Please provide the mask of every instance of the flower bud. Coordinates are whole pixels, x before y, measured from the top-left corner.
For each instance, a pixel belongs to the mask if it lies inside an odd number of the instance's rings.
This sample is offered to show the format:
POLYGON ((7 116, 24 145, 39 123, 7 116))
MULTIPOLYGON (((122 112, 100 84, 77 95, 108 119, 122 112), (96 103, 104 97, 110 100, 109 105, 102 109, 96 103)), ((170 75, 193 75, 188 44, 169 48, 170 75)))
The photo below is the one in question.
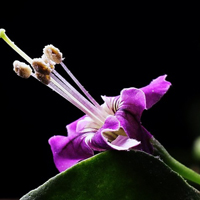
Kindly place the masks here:
POLYGON ((32 62, 32 66, 35 70, 35 71, 44 75, 49 75, 51 73, 51 69, 49 68, 48 64, 46 64, 43 60, 39 58, 40 59, 35 58, 35 60, 34 58, 32 62))
POLYGON ((63 59, 62 58, 62 54, 59 49, 55 47, 52 45, 47 45, 43 50, 44 55, 48 58, 46 59, 48 59, 56 63, 57 64, 61 63, 63 59))
POLYGON ((15 67, 13 68, 17 75, 23 78, 27 78, 26 79, 30 77, 32 73, 32 70, 30 66, 22 62, 16 61, 14 61, 13 66, 15 67))
POLYGON ((51 79, 50 75, 47 75, 36 72, 35 74, 38 80, 40 80, 43 84, 48 85, 50 83, 51 79))

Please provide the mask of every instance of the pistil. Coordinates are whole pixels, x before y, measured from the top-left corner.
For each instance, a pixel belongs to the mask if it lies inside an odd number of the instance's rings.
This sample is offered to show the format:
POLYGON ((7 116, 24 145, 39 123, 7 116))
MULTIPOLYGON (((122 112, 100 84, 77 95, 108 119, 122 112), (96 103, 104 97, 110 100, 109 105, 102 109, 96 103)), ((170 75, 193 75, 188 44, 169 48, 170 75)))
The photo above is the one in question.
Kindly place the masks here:
POLYGON ((9 39, 5 33, 5 30, 4 29, 0 29, 0 38, 4 39, 5 42, 12 48, 22 57, 30 64, 32 63, 32 59, 27 55, 18 47, 13 43, 15 42, 13 42, 9 39))

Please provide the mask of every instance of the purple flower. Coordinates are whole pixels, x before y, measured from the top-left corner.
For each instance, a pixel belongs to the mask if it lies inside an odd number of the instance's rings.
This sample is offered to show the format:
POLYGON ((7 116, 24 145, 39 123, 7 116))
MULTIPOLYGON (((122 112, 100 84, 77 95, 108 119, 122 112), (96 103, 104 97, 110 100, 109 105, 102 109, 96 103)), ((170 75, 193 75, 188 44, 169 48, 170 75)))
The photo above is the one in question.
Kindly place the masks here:
POLYGON ((20 76, 24 78, 28 78, 32 76, 56 92, 70 102, 86 114, 86 115, 67 126, 68 136, 55 136, 50 138, 49 141, 53 154, 55 164, 59 171, 62 171, 74 165, 78 162, 94 155, 94 151, 117 150, 123 150, 138 149, 152 154, 153 149, 149 141, 152 136, 141 124, 141 116, 144 110, 153 106, 167 91, 172 83, 165 80, 166 76, 167 75, 161 76, 154 80, 147 86, 139 89, 133 88, 123 89, 118 97, 109 97, 103 96, 104 104, 100 106, 84 88, 62 61, 63 61, 62 53, 52 45, 47 45, 43 50, 43 54, 41 58, 32 59, 17 47, 7 36, 4 29, 0 29, 0 38, 2 38, 28 62, 32 67, 18 61, 14 61, 14 71, 20 76), (87 99, 82 95, 65 79, 55 70, 55 64, 60 64, 63 68, 79 87, 88 99, 87 99))
POLYGON ((104 103, 101 107, 100 112, 102 116, 101 120, 96 120, 87 115, 84 116, 67 126, 68 136, 54 136, 49 139, 49 143, 51 147, 55 164, 59 171, 63 171, 80 161, 88 158, 94 155, 94 151, 117 150, 124 150, 137 149, 142 150, 148 153, 152 153, 152 147, 149 140, 152 136, 141 124, 141 116, 143 111, 152 107, 156 103, 157 103, 170 87, 171 83, 165 80, 166 74, 155 79, 148 85, 140 89, 134 88, 123 89, 119 96, 111 97, 103 96, 104 103))

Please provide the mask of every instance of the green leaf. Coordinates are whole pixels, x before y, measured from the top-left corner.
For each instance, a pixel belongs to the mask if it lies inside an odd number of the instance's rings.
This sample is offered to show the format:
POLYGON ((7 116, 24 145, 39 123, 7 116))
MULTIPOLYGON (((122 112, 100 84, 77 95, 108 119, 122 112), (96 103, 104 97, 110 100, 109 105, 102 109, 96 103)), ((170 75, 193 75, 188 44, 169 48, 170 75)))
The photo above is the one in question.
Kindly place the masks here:
POLYGON ((108 151, 99 154, 91 158, 81 162, 75 166, 57 175, 49 180, 41 186, 22 197, 21 200, 98 200, 172 200, 200 200, 200 193, 192 187, 181 177, 158 159, 143 152, 137 151, 131 151, 127 152, 123 151, 108 151))

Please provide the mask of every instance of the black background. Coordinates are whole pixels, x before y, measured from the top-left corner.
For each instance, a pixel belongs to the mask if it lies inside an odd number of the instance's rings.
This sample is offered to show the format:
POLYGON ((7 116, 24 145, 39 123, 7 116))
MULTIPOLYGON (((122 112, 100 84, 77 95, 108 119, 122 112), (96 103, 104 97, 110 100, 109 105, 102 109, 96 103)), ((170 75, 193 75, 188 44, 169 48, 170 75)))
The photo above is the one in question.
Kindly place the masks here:
MULTIPOLYGON (((159 103, 149 110, 144 112, 142 119, 143 124, 171 153, 181 152, 180 160, 188 154, 192 160, 191 150, 193 142, 200 133, 200 81, 199 77, 200 55, 200 23, 199 12, 195 9, 196 5, 181 4, 177 5, 162 4, 151 4, 135 5, 123 3, 73 3, 59 1, 19 1, 11 3, 4 3, 0 5, 0 28, 6 29, 7 36, 32 58, 41 56, 43 47, 48 44, 53 44, 61 50, 65 58, 64 62, 99 103, 102 103, 100 95, 115 96, 125 87, 141 87, 146 85, 153 79, 164 74, 168 74, 167 80, 173 83, 169 91, 159 103)), ((50 148, 47 140, 52 136, 57 134, 66 135, 65 126, 83 115, 80 111, 61 97, 34 79, 25 80, 19 77, 13 72, 12 66, 13 60, 25 61, 4 42, 0 39, 0 63, 1 75, 0 79, 1 99, 1 128, 0 151, 1 155, 0 176, 1 183, 0 197, 19 197, 38 186, 58 172, 54 165, 50 148)))

